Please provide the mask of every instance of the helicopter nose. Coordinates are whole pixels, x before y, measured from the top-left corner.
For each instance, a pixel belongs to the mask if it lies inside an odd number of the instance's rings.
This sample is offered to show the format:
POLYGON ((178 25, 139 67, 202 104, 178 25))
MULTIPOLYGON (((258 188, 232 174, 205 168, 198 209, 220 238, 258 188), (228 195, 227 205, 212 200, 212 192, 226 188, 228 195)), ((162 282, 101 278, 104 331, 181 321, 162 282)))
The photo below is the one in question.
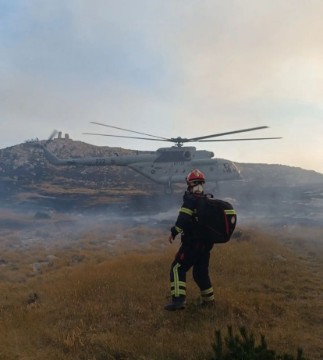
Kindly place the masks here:
POLYGON ((243 178, 241 174, 240 170, 235 163, 234 165, 233 163, 233 166, 235 170, 234 170, 236 173, 239 180, 242 180, 243 178))
POLYGON ((229 162, 231 163, 228 163, 228 166, 230 170, 228 170, 232 173, 234 173, 238 181, 239 180, 244 178, 242 176, 240 170, 237 165, 233 162, 229 162))

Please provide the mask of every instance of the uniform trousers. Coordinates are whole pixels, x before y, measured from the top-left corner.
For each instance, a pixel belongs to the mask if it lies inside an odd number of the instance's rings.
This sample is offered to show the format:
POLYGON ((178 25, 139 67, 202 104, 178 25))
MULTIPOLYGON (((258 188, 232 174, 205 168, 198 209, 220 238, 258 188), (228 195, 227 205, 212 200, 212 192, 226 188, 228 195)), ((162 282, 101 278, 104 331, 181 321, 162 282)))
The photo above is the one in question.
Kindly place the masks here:
POLYGON ((202 296, 206 301, 214 299, 213 290, 209 275, 209 268, 210 252, 214 244, 206 241, 191 239, 186 239, 184 238, 180 247, 171 266, 170 274, 171 288, 171 294, 173 298, 186 298, 186 273, 193 267, 192 275, 201 292, 202 296))

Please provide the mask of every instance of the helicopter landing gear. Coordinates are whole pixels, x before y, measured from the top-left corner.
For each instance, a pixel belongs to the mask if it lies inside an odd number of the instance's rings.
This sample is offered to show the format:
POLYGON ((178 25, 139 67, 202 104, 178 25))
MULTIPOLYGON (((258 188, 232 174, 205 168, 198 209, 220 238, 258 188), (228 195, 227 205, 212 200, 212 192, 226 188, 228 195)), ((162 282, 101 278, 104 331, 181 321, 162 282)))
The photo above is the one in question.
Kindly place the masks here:
POLYGON ((216 194, 218 194, 219 196, 220 191, 220 187, 219 182, 213 182, 211 188, 211 193, 215 195, 216 194))

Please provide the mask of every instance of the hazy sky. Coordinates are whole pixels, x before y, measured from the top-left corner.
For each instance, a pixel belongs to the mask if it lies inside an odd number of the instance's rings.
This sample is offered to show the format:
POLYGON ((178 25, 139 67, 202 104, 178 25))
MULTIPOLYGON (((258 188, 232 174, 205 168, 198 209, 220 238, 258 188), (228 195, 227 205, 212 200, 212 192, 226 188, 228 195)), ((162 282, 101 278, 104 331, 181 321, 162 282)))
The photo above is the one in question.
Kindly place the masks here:
POLYGON ((290 165, 323 172, 323 0, 140 0, 0 0, 0 149, 34 138, 45 139, 55 129, 69 134, 72 139, 99 145, 116 146, 141 150, 152 150, 169 145, 160 142, 119 139, 82 135, 83 131, 123 135, 128 134, 90 124, 95 121, 165 137, 193 137, 265 125, 271 128, 239 136, 242 137, 260 137, 283 136, 281 140, 242 142, 196 143, 198 149, 212 150, 219 157, 241 162, 257 162, 290 165))

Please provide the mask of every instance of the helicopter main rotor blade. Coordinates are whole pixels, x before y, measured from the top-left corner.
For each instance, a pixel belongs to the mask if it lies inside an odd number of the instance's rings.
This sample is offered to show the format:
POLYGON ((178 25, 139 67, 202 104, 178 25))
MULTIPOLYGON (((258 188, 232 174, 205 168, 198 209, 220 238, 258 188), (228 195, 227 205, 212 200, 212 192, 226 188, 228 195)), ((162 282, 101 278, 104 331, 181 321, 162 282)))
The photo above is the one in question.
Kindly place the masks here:
POLYGON ((281 137, 274 137, 254 138, 222 139, 224 140, 216 139, 211 139, 211 138, 240 133, 254 131, 268 128, 268 126, 262 126, 256 127, 237 130, 228 132, 218 133, 210 135, 203 136, 191 138, 183 138, 179 137, 175 138, 167 138, 154 135, 146 133, 140 132, 135 131, 97 122, 90 122, 97 125, 98 125, 120 130, 142 135, 149 136, 147 137, 143 137, 127 136, 107 134, 97 133, 84 133, 82 134, 102 136, 133 139, 157 141, 170 142, 174 143, 178 147, 182 147, 184 143, 195 142, 205 142, 228 141, 241 141, 258 140, 281 139, 281 137))
POLYGON ((110 137, 124 138, 133 139, 147 140, 156 141, 169 141, 168 139, 160 138, 153 138, 137 137, 131 136, 113 135, 109 134, 91 133, 86 133, 88 132, 82 134, 89 135, 103 136, 110 137))
POLYGON ((166 141, 166 140, 168 141, 169 139, 162 137, 145 133, 141 132, 133 131, 134 130, 125 129, 118 127, 105 124, 97 122, 89 122, 98 125, 103 126, 120 130, 135 133, 137 134, 149 136, 157 139, 158 138, 166 141))
POLYGON ((196 141, 213 137, 217 137, 222 136, 239 133, 245 132, 258 130, 268 128, 268 126, 260 126, 262 127, 257 127, 244 129, 227 132, 204 136, 187 139, 186 143, 187 142, 196 141))
POLYGON ((281 139, 283 137, 267 137, 263 138, 249 138, 231 139, 217 139, 201 140, 197 140, 197 142, 215 142, 232 141, 242 141, 259 140, 277 139, 281 139))

